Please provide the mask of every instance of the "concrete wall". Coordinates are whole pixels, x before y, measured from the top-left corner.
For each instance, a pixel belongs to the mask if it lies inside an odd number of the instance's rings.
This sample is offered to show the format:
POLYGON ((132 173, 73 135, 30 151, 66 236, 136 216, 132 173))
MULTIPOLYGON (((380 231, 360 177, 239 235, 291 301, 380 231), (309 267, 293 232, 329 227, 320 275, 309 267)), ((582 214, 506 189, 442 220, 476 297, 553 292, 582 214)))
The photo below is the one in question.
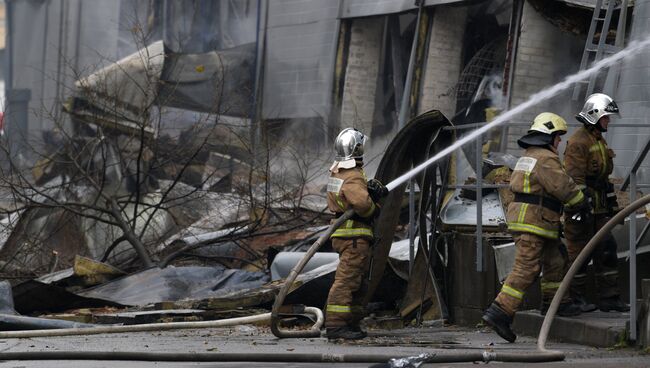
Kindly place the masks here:
POLYGON ((338 2, 317 0, 283 0, 268 2, 268 14, 266 54, 264 67, 263 118, 270 119, 309 118, 328 117, 330 104, 336 46, 338 35, 337 22, 338 2))
MULTIPOLYGON (((650 119, 648 101, 650 101, 650 51, 646 50, 635 57, 622 62, 619 86, 615 97, 621 112, 621 119, 613 119, 606 136, 611 148, 616 152, 614 176, 625 177, 629 171, 639 151, 643 148, 650 137, 650 119), (639 127, 616 127, 616 122, 639 125, 639 127)), ((632 26, 630 37, 634 40, 650 33, 650 0, 636 0, 634 8, 632 26)), ((646 159, 638 174, 638 183, 650 184, 650 160, 646 159)))
POLYGON ((379 67, 382 35, 384 20, 381 16, 372 18, 363 18, 352 20, 351 35, 344 86, 343 98, 341 112, 341 127, 354 127, 371 136, 379 67))
MULTIPOLYGON (((584 39, 580 39, 555 27, 539 14, 526 2, 524 6, 521 25, 521 32, 515 64, 515 72, 512 90, 511 108, 528 100, 530 96, 558 82, 578 70, 581 55, 584 48, 584 39)), ((575 103, 571 101, 572 89, 567 91, 548 101, 532 107, 511 121, 521 123, 530 123, 537 114, 544 111, 551 111, 564 117, 567 122, 575 122, 573 117, 581 103, 575 103)), ((528 127, 514 127, 510 126, 508 130, 508 151, 512 153, 521 152, 515 141, 527 131, 528 127)), ((561 145, 560 152, 565 151, 561 145)))
POLYGON ((424 69, 424 76, 418 111, 420 113, 433 109, 439 109, 446 117, 451 118, 455 113, 456 102, 455 89, 461 70, 462 50, 461 46, 466 26, 467 7, 455 7, 439 6, 434 9, 427 57, 424 69))
MULTIPOLYGON (((34 2, 28 1, 14 1, 10 3, 11 30, 9 30, 10 74, 7 79, 7 88, 28 91, 30 95, 28 121, 16 122, 22 126, 9 128, 13 134, 19 131, 21 136, 28 135, 38 137, 41 129, 48 129, 52 127, 52 120, 61 118, 61 103, 69 94, 74 82, 75 72, 85 76, 116 59, 118 27, 127 25, 120 23, 119 14, 120 2, 109 2, 96 0, 88 1, 73 0, 69 1, 55 0, 34 2)), ((13 118, 13 112, 9 112, 9 121, 13 118)))

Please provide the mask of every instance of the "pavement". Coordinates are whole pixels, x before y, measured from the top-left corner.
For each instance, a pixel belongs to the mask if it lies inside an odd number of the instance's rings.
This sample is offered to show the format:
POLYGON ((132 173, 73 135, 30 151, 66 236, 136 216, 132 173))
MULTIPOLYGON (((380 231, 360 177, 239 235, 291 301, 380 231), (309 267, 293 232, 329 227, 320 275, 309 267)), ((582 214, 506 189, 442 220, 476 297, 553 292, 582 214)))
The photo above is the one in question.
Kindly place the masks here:
MULTIPOLYGON (((0 352, 81 351, 121 351, 158 353, 162 352, 203 353, 235 353, 245 355, 253 353, 281 353, 294 354, 307 353, 330 354, 388 354, 395 357, 414 356, 424 353, 436 354, 490 352, 506 352, 533 353, 536 348, 536 338, 520 336, 515 344, 505 342, 487 327, 467 328, 450 325, 390 330, 371 329, 367 339, 351 342, 330 342, 324 338, 279 339, 272 335, 266 326, 245 325, 227 328, 221 328, 81 336, 15 339, 0 340, 0 352)), ((86 367, 165 367, 371 367, 372 363, 288 363, 246 362, 201 363, 197 362, 84 361, 51 360, 47 361, 22 360, 18 361, 0 361, 0 368, 11 367, 33 368, 86 367)), ((640 350, 620 346, 616 348, 600 348, 562 342, 550 342, 548 348, 566 353, 566 361, 549 363, 534 363, 535 367, 650 367, 650 355, 640 350)), ((436 364, 435 367, 475 367, 478 362, 436 364)), ((489 362, 490 365, 513 367, 521 367, 523 363, 509 363, 489 362)), ((432 364, 425 364, 420 367, 432 367, 432 364)))

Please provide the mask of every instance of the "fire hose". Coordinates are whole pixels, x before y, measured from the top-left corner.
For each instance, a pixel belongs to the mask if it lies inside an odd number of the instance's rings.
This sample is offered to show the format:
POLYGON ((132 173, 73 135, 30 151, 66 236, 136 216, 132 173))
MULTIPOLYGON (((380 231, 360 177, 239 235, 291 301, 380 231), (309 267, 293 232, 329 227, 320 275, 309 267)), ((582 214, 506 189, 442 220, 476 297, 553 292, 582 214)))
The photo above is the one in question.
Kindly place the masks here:
MULTIPOLYGON (((650 202, 650 195, 647 195, 630 204, 609 220, 594 236, 580 253, 568 271, 561 283, 559 288, 554 297, 542 325, 538 339, 538 350, 534 352, 520 353, 502 353, 487 351, 480 353, 457 355, 446 357, 451 360, 441 360, 441 355, 435 355, 435 359, 428 358, 424 361, 430 363, 439 362, 465 362, 481 360, 486 361, 519 362, 547 362, 564 360, 564 353, 557 351, 547 350, 545 345, 552 321, 555 316, 561 300, 568 288, 571 280, 577 271, 589 256, 598 243, 610 232, 612 228, 638 209, 650 202), (476 359, 475 354, 479 354, 482 359, 476 359)), ((293 337, 317 337, 321 334, 313 328, 308 331, 285 331, 280 329, 278 325, 281 320, 279 316, 282 305, 287 294, 296 278, 313 255, 334 231, 346 220, 353 215, 354 210, 348 210, 332 224, 324 234, 317 239, 301 261, 292 269, 274 303, 271 315, 271 330, 275 336, 280 338, 293 337)))
MULTIPOLYGON (((0 352, 0 360, 115 360, 148 361, 238 362, 315 362, 384 363, 395 359, 395 356, 384 354, 334 354, 309 353, 187 353, 104 351, 46 351, 44 352, 0 352)), ((278 328, 279 317, 283 300, 297 276, 308 261, 334 230, 344 221, 352 215, 352 211, 347 211, 314 243, 305 256, 292 270, 274 304, 273 312, 252 316, 215 321, 176 323, 166 323, 126 326, 106 326, 94 328, 1 332, 0 338, 9 338, 47 336, 83 335, 98 333, 166 330, 179 328, 220 327, 271 320, 271 329, 277 337, 313 337, 323 324, 322 313, 318 308, 301 307, 291 312, 314 314, 318 320, 309 331, 283 331, 278 328)), ((488 351, 428 353, 415 357, 400 358, 400 360, 419 359, 424 363, 440 363, 488 361, 513 362, 547 362, 564 360, 565 356, 563 352, 547 350, 545 346, 549 331, 562 297, 566 292, 572 278, 598 243, 612 228, 638 209, 650 203, 650 195, 646 195, 627 206, 618 213, 599 230, 580 253, 564 277, 544 319, 538 338, 538 350, 531 352, 521 352, 517 353, 488 351)))
MULTIPOLYGON (((48 351, 44 352, 0 352, 0 360, 120 360, 143 361, 192 361, 215 362, 253 361, 274 362, 316 362, 383 363, 395 359, 393 355, 381 354, 331 354, 309 353, 164 353, 113 351, 48 351)), ((313 337, 320 334, 320 327, 323 322, 322 312, 318 308, 308 307, 300 307, 289 312, 313 314, 317 320, 313 327, 307 331, 282 331, 278 326, 282 303, 298 274, 317 250, 340 224, 352 215, 352 211, 347 211, 314 243, 305 256, 293 269, 275 301, 272 313, 217 321, 178 323, 164 323, 128 326, 106 326, 93 328, 2 332, 0 338, 8 338, 48 336, 83 335, 116 332, 155 331, 182 328, 219 327, 236 325, 247 323, 271 321, 271 330, 277 337, 313 337)), ((479 352, 437 353, 428 353, 415 357, 400 358, 405 360, 420 358, 423 363, 442 363, 483 361, 518 362, 547 362, 564 360, 565 356, 563 352, 547 350, 545 346, 551 324, 555 316, 562 297, 566 292, 572 278, 598 243, 612 228, 638 209, 650 203, 650 195, 646 195, 627 206, 617 214, 600 229, 580 253, 566 274, 551 304, 541 327, 536 351, 519 353, 486 351, 479 352)))
MULTIPOLYGON (((553 298, 541 327, 538 337, 538 351, 543 352, 548 351, 545 346, 552 322, 558 309, 562 298, 566 293, 575 274, 586 261, 599 242, 618 224, 623 222, 626 217, 636 212, 636 210, 650 203, 650 195, 646 195, 625 207, 609 220, 591 239, 579 254, 567 272, 553 298)), ((636 250, 631 248, 629 252, 635 252, 636 250)), ((631 221, 636 220, 632 217, 631 221)), ((633 325, 629 328, 635 328, 633 325)))

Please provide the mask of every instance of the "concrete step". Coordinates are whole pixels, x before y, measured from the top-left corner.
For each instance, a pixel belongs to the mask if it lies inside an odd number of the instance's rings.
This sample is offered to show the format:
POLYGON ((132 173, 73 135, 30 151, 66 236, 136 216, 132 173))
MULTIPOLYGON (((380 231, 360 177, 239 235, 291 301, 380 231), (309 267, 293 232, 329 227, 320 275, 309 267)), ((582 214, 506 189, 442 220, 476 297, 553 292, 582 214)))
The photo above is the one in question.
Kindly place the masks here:
MULTIPOLYGON (((611 347, 626 339, 627 334, 627 323, 629 320, 629 313, 595 311, 574 317, 556 317, 552 324, 549 336, 549 340, 573 343, 598 347, 611 347)), ((517 312, 513 324, 513 329, 517 334, 536 337, 538 336, 544 317, 536 310, 530 310, 517 312)))

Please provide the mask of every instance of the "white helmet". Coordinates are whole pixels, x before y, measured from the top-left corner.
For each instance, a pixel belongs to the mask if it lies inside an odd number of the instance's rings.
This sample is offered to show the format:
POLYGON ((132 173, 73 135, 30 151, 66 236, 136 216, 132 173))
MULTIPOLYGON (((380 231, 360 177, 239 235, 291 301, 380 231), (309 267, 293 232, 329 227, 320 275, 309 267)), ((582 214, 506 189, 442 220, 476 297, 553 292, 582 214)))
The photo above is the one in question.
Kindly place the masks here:
POLYGON ((364 145, 367 138, 365 135, 358 130, 353 128, 346 128, 339 133, 334 143, 336 155, 335 159, 338 161, 342 161, 350 159, 362 159, 364 152, 364 145))
POLYGON ((577 120, 585 124, 596 125, 601 117, 614 114, 620 117, 618 106, 612 98, 605 94, 600 93, 596 93, 591 95, 587 98, 581 111, 576 116, 577 120))

